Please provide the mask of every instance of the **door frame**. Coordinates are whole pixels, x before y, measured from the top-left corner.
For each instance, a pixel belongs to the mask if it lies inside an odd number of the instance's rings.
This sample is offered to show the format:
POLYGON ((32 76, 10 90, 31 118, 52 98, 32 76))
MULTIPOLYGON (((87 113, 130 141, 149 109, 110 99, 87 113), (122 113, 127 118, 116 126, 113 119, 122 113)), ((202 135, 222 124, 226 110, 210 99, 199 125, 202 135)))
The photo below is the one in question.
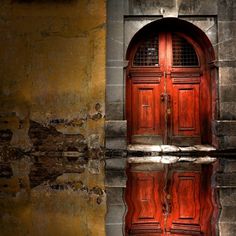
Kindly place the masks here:
MULTIPOLYGON (((208 113, 202 119, 199 124, 207 124, 202 127, 205 131, 205 135, 201 134, 201 140, 202 144, 215 144, 216 146, 216 141, 211 129, 211 122, 217 118, 217 106, 216 101, 217 95, 215 82, 216 68, 214 62, 215 57, 213 48, 211 43, 205 34, 205 33, 191 23, 179 19, 169 18, 164 19, 160 20, 150 23, 137 32, 131 40, 127 49, 126 57, 128 64, 125 70, 126 82, 126 95, 125 118, 127 121, 127 142, 131 143, 132 126, 131 93, 132 86, 130 77, 132 76, 130 72, 132 71, 131 64, 134 53, 139 44, 145 37, 147 35, 154 31, 158 32, 159 31, 178 32, 178 34, 185 38, 194 48, 199 58, 200 68, 204 78, 201 83, 203 88, 204 86, 206 90, 199 95, 200 99, 203 99, 206 93, 208 98, 206 108, 200 108, 200 114, 208 113)), ((145 67, 145 73, 151 75, 153 67, 145 67)), ((136 68, 137 72, 140 68, 136 68)), ((178 71, 177 67, 175 70, 178 71)))
MULTIPOLYGON (((152 15, 153 16, 135 15, 119 14, 119 22, 115 21, 112 17, 108 18, 108 27, 107 46, 108 52, 106 60, 107 62, 106 68, 107 72, 106 79, 106 100, 105 104, 106 108, 105 135, 106 146, 115 164, 111 164, 111 159, 107 159, 106 172, 105 171, 106 181, 106 186, 109 206, 106 219, 108 234, 110 235, 111 229, 123 236, 125 224, 124 219, 126 212, 126 206, 123 195, 126 187, 126 176, 125 171, 127 164, 125 161, 127 156, 123 156, 127 149, 127 115, 125 111, 127 106, 125 99, 126 97, 126 77, 128 62, 128 57, 130 46, 140 37, 140 33, 144 32, 149 28, 163 28, 167 27, 172 28, 171 25, 175 25, 175 30, 186 32, 199 43, 204 50, 204 54, 207 60, 208 72, 211 83, 212 95, 211 105, 212 109, 212 119, 214 123, 219 117, 219 111, 218 88, 217 77, 218 79, 217 61, 215 57, 213 45, 217 44, 217 19, 213 16, 197 16, 193 17, 189 16, 167 17, 152 15), (110 196, 114 196, 114 192, 123 210, 123 214, 112 214, 117 211, 117 207, 110 196), (111 213, 115 218, 115 222, 121 222, 121 224, 111 223, 110 218, 111 213), (120 27, 113 27, 118 24, 120 27)), ((212 131, 212 145, 218 148, 218 140, 215 128, 212 131)), ((219 205, 217 205, 218 209, 215 213, 215 227, 217 231, 219 205)), ((113 13, 113 11, 108 11, 108 15, 113 13)), ((218 190, 213 186, 214 192, 218 190)), ((215 171, 212 176, 215 177, 215 171)))

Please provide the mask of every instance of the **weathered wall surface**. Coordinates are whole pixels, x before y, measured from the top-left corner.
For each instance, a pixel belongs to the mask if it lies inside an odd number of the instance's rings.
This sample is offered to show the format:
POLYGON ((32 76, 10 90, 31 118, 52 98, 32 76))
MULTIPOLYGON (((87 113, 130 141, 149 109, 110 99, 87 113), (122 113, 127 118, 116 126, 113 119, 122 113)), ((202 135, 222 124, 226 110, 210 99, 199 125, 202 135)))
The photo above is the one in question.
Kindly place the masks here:
POLYGON ((1 235, 89 235, 104 235, 104 221, 106 196, 104 190, 103 149, 104 139, 105 53, 105 0, 62 0, 58 1, 20 0, 3 0, 0 4, 0 74, 1 78, 0 89, 0 219, 1 235))

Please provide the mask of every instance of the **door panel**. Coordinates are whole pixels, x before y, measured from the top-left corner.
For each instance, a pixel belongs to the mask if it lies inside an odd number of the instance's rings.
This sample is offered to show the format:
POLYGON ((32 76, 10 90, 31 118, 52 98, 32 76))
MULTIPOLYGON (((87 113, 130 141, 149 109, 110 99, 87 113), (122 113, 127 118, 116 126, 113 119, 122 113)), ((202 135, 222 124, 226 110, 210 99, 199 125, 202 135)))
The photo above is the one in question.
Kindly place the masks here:
POLYGON ((199 123, 200 121, 199 106, 199 86, 198 84, 192 85, 185 84, 183 85, 179 85, 175 84, 174 86, 173 84, 173 136, 200 136, 200 127, 199 123))
POLYGON ((160 102, 158 98, 160 97, 160 92, 159 85, 157 84, 134 84, 133 87, 133 91, 132 104, 134 108, 133 117, 134 130, 134 134, 156 134, 160 133, 160 102))
POLYGON ((143 130, 143 132, 149 132, 155 130, 155 111, 154 104, 155 100, 153 99, 154 97, 154 93, 153 88, 139 88, 138 91, 138 114, 139 114, 137 118, 138 118, 138 130, 143 130))

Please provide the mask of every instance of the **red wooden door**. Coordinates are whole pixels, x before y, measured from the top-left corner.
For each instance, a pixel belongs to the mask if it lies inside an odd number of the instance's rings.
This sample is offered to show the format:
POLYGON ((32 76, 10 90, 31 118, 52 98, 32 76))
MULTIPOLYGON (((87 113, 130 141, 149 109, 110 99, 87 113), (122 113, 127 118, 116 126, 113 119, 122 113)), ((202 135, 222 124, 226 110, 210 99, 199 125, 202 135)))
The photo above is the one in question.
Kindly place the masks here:
POLYGON ((205 69, 204 62, 200 49, 194 41, 182 34, 175 33, 161 33, 152 35, 135 46, 130 57, 130 63, 128 68, 127 91, 127 114, 130 142, 134 143, 163 144, 190 145, 204 143, 209 141, 210 113, 210 96, 208 78, 204 73, 205 69))
POLYGON ((211 219, 213 212, 213 207, 211 199, 210 175, 203 171, 185 171, 172 170, 167 174, 163 172, 165 171, 141 172, 132 171, 128 172, 128 181, 126 195, 126 200, 128 207, 128 211, 126 217, 126 235, 147 236, 157 236, 170 235, 174 236, 193 235, 199 235, 212 236, 211 219))

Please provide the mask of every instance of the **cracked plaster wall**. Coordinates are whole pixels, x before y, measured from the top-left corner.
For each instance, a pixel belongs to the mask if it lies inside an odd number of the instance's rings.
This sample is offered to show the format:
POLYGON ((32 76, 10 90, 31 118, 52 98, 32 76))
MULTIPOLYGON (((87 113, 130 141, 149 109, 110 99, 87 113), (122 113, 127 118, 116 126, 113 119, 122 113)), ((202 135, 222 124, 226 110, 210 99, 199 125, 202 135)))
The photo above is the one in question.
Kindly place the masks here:
POLYGON ((50 0, 46 1, 30 0, 2 0, 0 6, 0 72, 1 76, 0 91, 0 219, 1 235, 100 235, 104 235, 104 220, 106 195, 104 189, 104 175, 103 152, 104 140, 105 52, 105 0, 62 0, 58 1, 50 0))

